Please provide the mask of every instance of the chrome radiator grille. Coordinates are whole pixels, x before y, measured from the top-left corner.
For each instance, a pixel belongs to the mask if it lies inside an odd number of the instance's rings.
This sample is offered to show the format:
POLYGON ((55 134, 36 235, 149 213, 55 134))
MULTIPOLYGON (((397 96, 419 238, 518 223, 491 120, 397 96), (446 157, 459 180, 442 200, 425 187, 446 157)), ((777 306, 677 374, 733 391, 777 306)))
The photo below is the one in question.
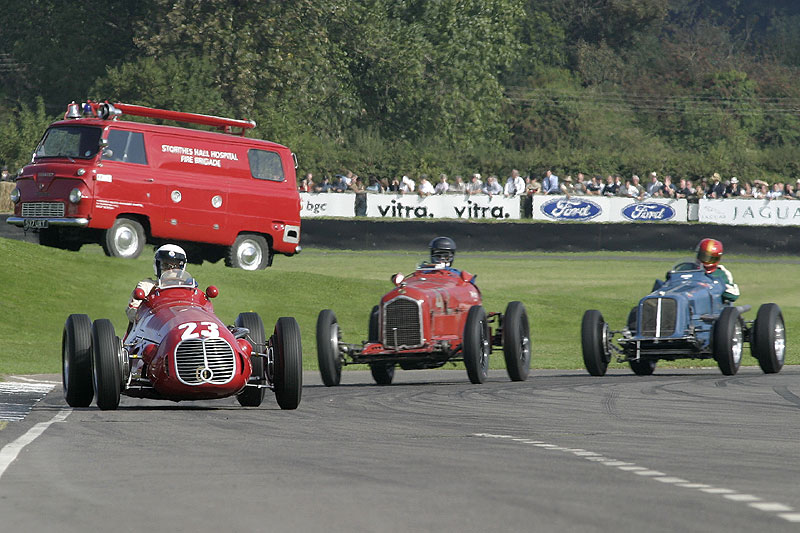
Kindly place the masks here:
POLYGON ((675 331, 675 327, 677 308, 677 303, 675 299, 669 298, 653 298, 643 301, 640 312, 641 316, 641 336, 664 337, 673 335, 675 331))
POLYGON ((220 338, 208 338, 206 339, 190 339, 182 341, 177 345, 175 352, 175 360, 178 378, 184 383, 190 385, 198 385, 207 383, 222 384, 229 382, 233 377, 235 369, 235 355, 230 345, 224 340, 220 338))
POLYGON ((27 202, 22 204, 22 217, 63 217, 65 214, 65 208, 63 203, 59 202, 27 202))
POLYGON ((396 349, 420 347, 423 343, 421 315, 421 306, 417 301, 406 297, 400 296, 384 305, 383 326, 383 346, 396 349))

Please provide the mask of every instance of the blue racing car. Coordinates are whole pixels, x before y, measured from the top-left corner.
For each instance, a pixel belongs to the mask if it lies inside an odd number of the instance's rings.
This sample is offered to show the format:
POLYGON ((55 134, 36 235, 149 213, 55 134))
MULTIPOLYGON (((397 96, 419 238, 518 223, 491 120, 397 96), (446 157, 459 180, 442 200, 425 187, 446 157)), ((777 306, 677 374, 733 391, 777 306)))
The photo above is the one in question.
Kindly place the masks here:
POLYGON ((581 331, 582 350, 585 367, 591 375, 600 376, 605 374, 612 355, 616 354, 618 362, 627 362, 636 375, 649 375, 653 373, 658 360, 695 359, 715 359, 723 375, 735 375, 740 366, 745 342, 749 342, 752 354, 758 361, 763 373, 778 373, 784 364, 786 345, 786 332, 781 310, 777 304, 769 303, 760 306, 755 320, 749 323, 741 317, 751 306, 735 306, 723 301, 725 285, 707 275, 701 264, 693 262, 684 262, 677 265, 667 273, 665 281, 657 280, 652 292, 640 300, 638 305, 631 310, 626 327, 619 331, 611 330, 598 310, 587 310, 583 315, 581 331))

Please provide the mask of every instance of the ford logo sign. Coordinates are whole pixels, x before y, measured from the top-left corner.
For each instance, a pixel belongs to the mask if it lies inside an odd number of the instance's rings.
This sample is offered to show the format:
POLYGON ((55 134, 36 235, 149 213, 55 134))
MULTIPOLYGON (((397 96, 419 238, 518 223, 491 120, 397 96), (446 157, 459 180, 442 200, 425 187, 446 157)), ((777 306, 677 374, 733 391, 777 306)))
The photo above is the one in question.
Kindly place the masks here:
POLYGON ((654 221, 664 221, 673 219, 675 216, 675 211, 670 205, 651 202, 643 202, 641 203, 633 203, 626 206, 622 209, 622 214, 626 219, 639 222, 654 221))
POLYGON ((582 199, 561 197, 549 201, 543 204, 540 209, 544 215, 552 219, 557 220, 586 221, 596 217, 602 212, 602 208, 597 204, 591 201, 582 199))

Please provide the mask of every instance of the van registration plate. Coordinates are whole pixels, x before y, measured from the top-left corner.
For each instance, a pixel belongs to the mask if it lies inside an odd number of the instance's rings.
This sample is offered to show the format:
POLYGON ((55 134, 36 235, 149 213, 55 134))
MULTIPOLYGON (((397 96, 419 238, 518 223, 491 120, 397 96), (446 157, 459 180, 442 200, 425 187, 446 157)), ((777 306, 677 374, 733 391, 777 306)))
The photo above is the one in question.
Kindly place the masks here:
POLYGON ((24 229, 42 229, 48 227, 48 220, 44 219, 24 219, 23 226, 24 229))

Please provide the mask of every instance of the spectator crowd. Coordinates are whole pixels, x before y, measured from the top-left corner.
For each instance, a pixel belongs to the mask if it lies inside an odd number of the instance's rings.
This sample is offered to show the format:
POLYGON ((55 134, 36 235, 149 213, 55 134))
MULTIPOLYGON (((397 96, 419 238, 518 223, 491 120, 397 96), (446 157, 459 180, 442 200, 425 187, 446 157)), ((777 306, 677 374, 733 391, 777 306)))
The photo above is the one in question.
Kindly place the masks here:
POLYGON ((437 180, 431 180, 426 174, 422 174, 415 180, 406 175, 391 180, 371 178, 366 186, 351 170, 339 175, 333 180, 327 177, 316 183, 311 172, 306 174, 299 187, 301 192, 339 193, 350 192, 358 194, 371 193, 414 194, 421 196, 448 194, 501 196, 507 197, 530 196, 540 194, 576 196, 612 196, 638 199, 655 198, 689 199, 712 198, 800 199, 800 178, 794 182, 776 182, 771 185, 763 180, 741 180, 735 176, 724 178, 717 172, 698 180, 674 179, 669 175, 660 176, 654 171, 649 173, 644 181, 634 174, 628 179, 623 180, 619 174, 609 174, 604 178, 599 175, 588 177, 581 172, 561 178, 548 169, 540 178, 533 176, 521 177, 519 171, 514 169, 502 184, 496 174, 485 178, 479 173, 473 173, 466 181, 458 175, 451 179, 445 174, 440 174, 437 180))

